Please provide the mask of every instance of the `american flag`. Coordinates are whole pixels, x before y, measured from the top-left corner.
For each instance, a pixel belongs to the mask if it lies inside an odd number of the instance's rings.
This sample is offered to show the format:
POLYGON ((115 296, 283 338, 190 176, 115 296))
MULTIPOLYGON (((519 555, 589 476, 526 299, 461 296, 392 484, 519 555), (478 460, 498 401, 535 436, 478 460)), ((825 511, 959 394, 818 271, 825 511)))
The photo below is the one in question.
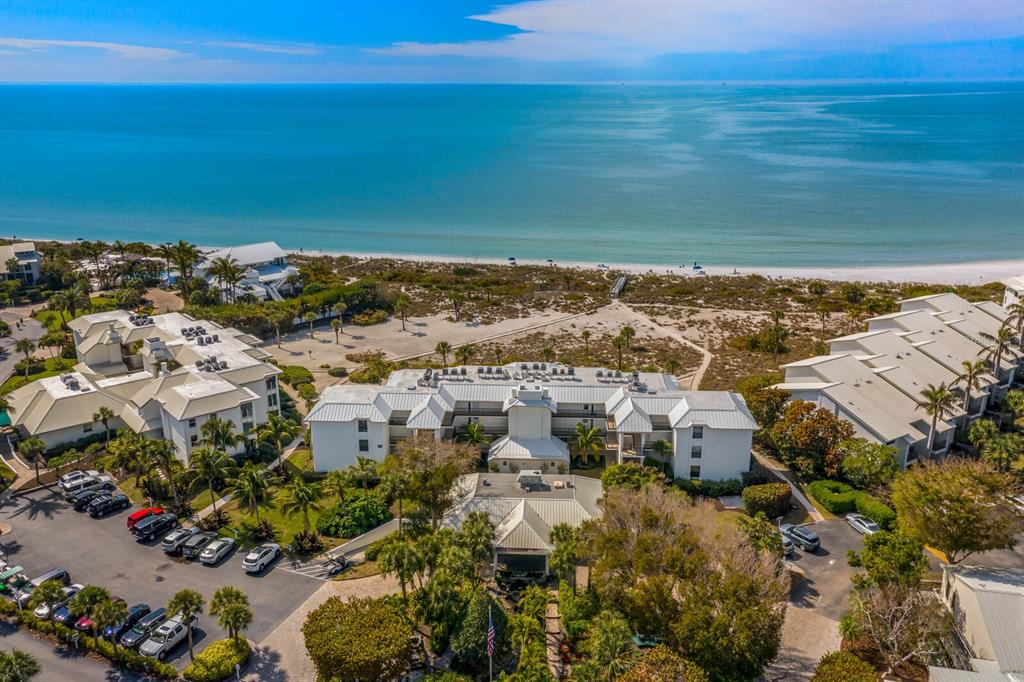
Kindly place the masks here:
POLYGON ((489 607, 488 612, 488 618, 487 643, 487 653, 489 657, 493 657, 494 653, 495 636, 496 636, 490 609, 489 607))

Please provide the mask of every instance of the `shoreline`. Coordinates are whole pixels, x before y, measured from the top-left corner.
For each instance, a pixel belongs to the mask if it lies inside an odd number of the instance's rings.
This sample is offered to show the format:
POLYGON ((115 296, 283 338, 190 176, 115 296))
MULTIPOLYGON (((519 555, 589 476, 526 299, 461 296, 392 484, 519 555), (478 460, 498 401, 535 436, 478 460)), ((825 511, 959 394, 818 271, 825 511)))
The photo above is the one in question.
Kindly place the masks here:
MULTIPOLYGON (((882 265, 839 267, 705 265, 697 272, 690 266, 655 264, 605 263, 578 261, 551 261, 540 259, 516 259, 516 263, 525 265, 563 267, 581 270, 604 270, 635 274, 675 275, 685 277, 747 275, 756 274, 775 279, 819 279, 833 281, 883 282, 964 285, 980 285, 1024 274, 1024 255, 1017 259, 931 264, 899 265, 890 266, 882 265)), ((282 247, 285 252, 308 256, 345 256, 361 259, 386 259, 409 263, 421 262, 502 265, 510 265, 509 260, 498 258, 344 251, 282 247)), ((43 238, 23 236, 16 240, 72 244, 78 240, 43 238)), ((202 251, 226 248, 231 245, 197 245, 202 251)))

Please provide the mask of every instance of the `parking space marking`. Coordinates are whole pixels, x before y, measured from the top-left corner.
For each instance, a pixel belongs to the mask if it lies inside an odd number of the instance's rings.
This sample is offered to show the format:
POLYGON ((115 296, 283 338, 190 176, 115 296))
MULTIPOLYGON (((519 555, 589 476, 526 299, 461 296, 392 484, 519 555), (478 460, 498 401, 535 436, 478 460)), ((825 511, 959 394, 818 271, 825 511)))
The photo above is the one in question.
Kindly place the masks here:
POLYGON ((328 579, 328 572, 323 563, 307 562, 282 562, 275 568, 306 577, 327 581, 328 579))

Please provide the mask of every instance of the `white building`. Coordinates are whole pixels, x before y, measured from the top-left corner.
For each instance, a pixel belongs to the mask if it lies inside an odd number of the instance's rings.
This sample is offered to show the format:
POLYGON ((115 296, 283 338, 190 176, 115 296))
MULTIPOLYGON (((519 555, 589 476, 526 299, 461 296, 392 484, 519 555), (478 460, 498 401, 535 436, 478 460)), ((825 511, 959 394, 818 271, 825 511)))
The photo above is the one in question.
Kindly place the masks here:
POLYGON ((494 526, 494 562, 497 567, 512 572, 548 572, 548 557, 555 548, 550 536, 552 527, 563 523, 575 528, 588 520, 599 517, 602 513, 599 502, 603 494, 601 480, 588 477, 568 475, 542 475, 540 483, 521 484, 520 476, 508 472, 464 475, 455 484, 455 502, 442 521, 457 530, 470 512, 486 512, 494 526))
POLYGON ((214 288, 221 286, 210 273, 213 262, 219 258, 234 259, 241 270, 243 278, 235 287, 235 295, 251 294, 259 300, 282 300, 282 293, 288 293, 293 289, 289 278, 298 274, 298 270, 287 263, 287 254, 274 242, 264 242, 219 249, 205 254, 204 260, 196 269, 196 275, 205 279, 214 288))
POLYGON ((40 257, 33 242, 22 242, 4 245, 0 245, 0 274, 5 279, 18 279, 27 284, 33 284, 39 279, 40 273, 39 267, 40 263, 40 257), (17 261, 16 266, 13 261, 17 261))
POLYGON ((70 373, 38 380, 13 391, 8 398, 13 406, 12 423, 25 436, 39 436, 48 447, 85 438, 104 429, 93 417, 103 405, 116 415, 109 422, 110 429, 127 428, 146 437, 170 439, 184 463, 200 439, 201 425, 213 416, 232 421, 238 433, 248 435, 273 412, 279 412, 278 368, 266 362, 270 355, 258 347, 259 338, 176 312, 149 317, 119 310, 82 316, 70 322, 79 362, 70 373))
POLYGON ((933 682, 1021 682, 1024 678, 1024 570, 971 567, 945 566, 940 597, 952 613, 954 630, 969 655, 972 670, 968 671, 934 667, 929 667, 929 679, 933 682))
POLYGON ((1003 306, 1008 307, 1024 298, 1024 275, 1020 275, 1001 280, 1005 287, 1004 294, 1003 306))
POLYGON ((479 423, 492 439, 488 453, 489 467, 505 473, 536 469, 547 473, 566 472, 571 457, 567 442, 574 436, 577 424, 597 428, 606 450, 616 462, 642 461, 645 456, 655 456, 655 442, 665 441, 669 449, 664 459, 671 463, 677 477, 713 480, 735 478, 749 469, 751 438, 757 426, 739 395, 727 392, 681 391, 671 375, 656 373, 625 373, 599 368, 578 368, 546 363, 514 363, 500 367, 469 366, 440 370, 401 370, 392 373, 386 385, 344 385, 328 387, 305 419, 311 428, 314 470, 323 471, 348 467, 360 456, 382 461, 397 441, 413 437, 454 438, 472 421, 479 423))

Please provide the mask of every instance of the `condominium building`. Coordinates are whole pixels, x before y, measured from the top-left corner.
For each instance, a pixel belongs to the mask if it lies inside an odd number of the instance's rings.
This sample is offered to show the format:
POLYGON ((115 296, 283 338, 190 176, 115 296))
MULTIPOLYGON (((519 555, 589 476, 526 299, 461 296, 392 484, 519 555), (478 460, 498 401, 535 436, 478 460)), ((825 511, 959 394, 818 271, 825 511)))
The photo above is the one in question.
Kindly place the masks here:
POLYGON ((197 276, 204 278, 214 288, 221 286, 210 272, 214 262, 221 257, 233 260, 242 271, 240 280, 233 285, 235 297, 246 294, 255 296, 257 300, 281 300, 283 294, 292 292, 292 278, 298 274, 298 269, 288 264, 287 253, 273 241, 237 246, 216 250, 205 254, 203 262, 195 268, 197 276))
POLYGON ((677 477, 714 480, 734 478, 749 469, 752 433, 758 428, 738 393, 682 390, 671 375, 657 373, 625 373, 603 368, 573 367, 555 363, 515 363, 502 366, 471 366, 431 370, 400 370, 392 373, 385 385, 344 385, 327 388, 306 419, 311 429, 314 467, 319 472, 351 466, 359 455, 382 461, 399 440, 424 437, 447 439, 458 437, 470 422, 479 423, 491 440, 486 450, 489 469, 501 472, 537 470, 547 473, 566 472, 570 461, 570 445, 578 425, 597 430, 600 452, 607 452, 614 462, 642 461, 647 456, 670 462, 677 477))
POLYGON ((115 416, 107 422, 110 429, 127 428, 148 438, 165 438, 173 443, 178 457, 185 463, 199 442, 202 424, 214 416, 233 422, 236 432, 247 437, 272 413, 279 412, 278 368, 266 361, 271 355, 258 347, 259 338, 179 313, 148 316, 118 310, 82 316, 70 322, 79 363, 70 372, 32 382, 10 393, 12 423, 23 437, 37 436, 49 447, 86 438, 104 429, 95 417, 104 406, 115 416))
POLYGON ((34 284, 40 277, 40 257, 33 242, 22 242, 4 245, 0 245, 0 275, 5 279, 17 279, 27 284, 34 284))

